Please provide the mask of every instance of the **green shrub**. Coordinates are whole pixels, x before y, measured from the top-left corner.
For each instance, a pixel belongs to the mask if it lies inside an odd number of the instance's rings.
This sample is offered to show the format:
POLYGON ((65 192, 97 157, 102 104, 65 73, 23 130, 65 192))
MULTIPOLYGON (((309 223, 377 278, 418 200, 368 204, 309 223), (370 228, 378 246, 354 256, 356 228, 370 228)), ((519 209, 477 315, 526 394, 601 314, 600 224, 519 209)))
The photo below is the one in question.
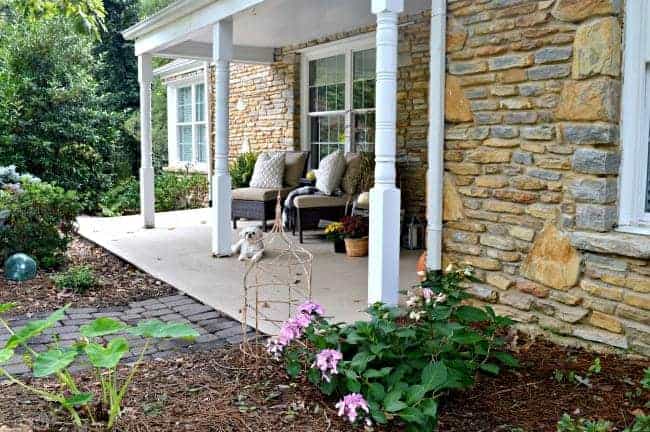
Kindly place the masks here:
MULTIPOLYGON (((179 174, 164 172, 155 177, 156 211, 166 211, 199 208, 204 206, 208 191, 207 179, 205 175, 199 174, 179 174)), ((135 214, 140 211, 139 180, 134 176, 118 183, 103 195, 100 202, 100 207, 104 216, 115 216, 127 214, 135 214)))
POLYGON ((75 219, 81 207, 74 191, 65 191, 61 188, 44 182, 23 181, 19 192, 8 191, 0 191, 0 208, 7 213, 4 227, 0 232, 0 250, 5 257, 14 253, 23 252, 35 258, 40 266, 44 268, 49 268, 62 264, 65 258, 65 253, 73 232, 75 219))
POLYGON ((305 372, 308 379, 326 395, 343 397, 336 406, 353 424, 365 417, 364 421, 382 424, 393 422, 396 429, 410 431, 435 431, 438 415, 438 402, 448 390, 472 387, 479 370, 492 375, 498 374, 502 366, 517 367, 517 360, 504 351, 505 340, 498 335, 513 323, 510 319, 499 316, 488 306, 480 308, 461 303, 469 296, 458 285, 471 274, 460 272, 450 272, 444 275, 429 273, 427 279, 412 292, 408 302, 408 311, 378 303, 370 307, 371 321, 360 321, 350 325, 331 324, 322 318, 322 309, 318 304, 308 303, 300 307, 296 316, 284 324, 278 337, 269 342, 269 352, 283 357, 288 374, 294 378, 305 372), (293 339, 303 339, 293 344, 293 339))
POLYGON ((92 268, 86 265, 72 266, 66 271, 52 277, 54 283, 57 288, 63 290, 67 289, 77 293, 82 293, 97 285, 97 279, 92 268))
POLYGON ((257 158, 257 154, 253 152, 243 152, 231 164, 229 170, 233 189, 234 188, 241 188, 248 187, 250 183, 257 158))
MULTIPOLYGON (((36 352, 29 346, 29 342, 49 329, 55 327, 65 316, 66 307, 56 311, 45 319, 32 321, 16 331, 10 330, 11 336, 0 350, 0 375, 12 382, 44 399, 58 404, 68 412, 75 426, 82 428, 84 421, 82 413, 88 417, 88 423, 93 426, 105 424, 107 430, 112 430, 121 411, 122 402, 137 370, 151 344, 151 339, 192 339, 199 336, 198 332, 188 325, 180 323, 164 323, 158 320, 141 321, 136 326, 130 326, 110 318, 102 317, 81 326, 80 331, 82 337, 70 347, 62 347, 56 342, 46 351, 36 352), (33 381, 27 384, 11 374, 2 366, 11 360, 19 349, 23 351, 22 355, 23 363, 28 366, 34 378, 53 377, 59 382, 58 386, 35 387, 33 381), (102 392, 98 395, 81 389, 68 369, 75 363, 89 365, 94 369, 94 376, 99 378, 102 392), (117 371, 121 361, 129 355, 129 343, 124 334, 145 337, 145 342, 136 361, 132 363, 130 373, 120 382, 117 371), (116 336, 109 340, 106 336, 116 336)), ((15 303, 0 304, 0 314, 11 310, 15 303)), ((9 330, 9 322, 0 317, 0 324, 9 330)), ((54 340, 58 339, 55 331, 54 340)))

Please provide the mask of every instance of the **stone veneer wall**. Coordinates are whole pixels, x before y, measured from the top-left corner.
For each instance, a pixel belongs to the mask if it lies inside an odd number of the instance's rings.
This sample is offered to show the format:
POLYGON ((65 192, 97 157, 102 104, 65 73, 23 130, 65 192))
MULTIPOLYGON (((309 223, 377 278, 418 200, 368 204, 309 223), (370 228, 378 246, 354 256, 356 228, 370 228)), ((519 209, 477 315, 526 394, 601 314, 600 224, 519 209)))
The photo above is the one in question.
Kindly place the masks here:
POLYGON ((650 238, 613 232, 617 219, 617 177, 620 163, 619 120, 623 15, 621 2, 612 0, 450 0, 448 8, 448 69, 446 119, 444 242, 446 262, 471 263, 482 282, 469 288, 479 300, 495 303, 497 312, 510 315, 529 331, 541 332, 561 342, 602 348, 605 344, 650 356, 650 238))

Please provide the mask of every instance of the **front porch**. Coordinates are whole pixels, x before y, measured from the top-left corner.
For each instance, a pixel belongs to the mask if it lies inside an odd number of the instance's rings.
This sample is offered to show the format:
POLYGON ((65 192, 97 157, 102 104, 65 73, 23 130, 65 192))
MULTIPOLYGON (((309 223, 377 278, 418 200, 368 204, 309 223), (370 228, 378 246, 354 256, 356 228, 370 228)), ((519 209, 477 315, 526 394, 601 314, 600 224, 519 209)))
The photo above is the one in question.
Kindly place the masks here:
MULTIPOLYGON (((146 272, 195 298, 236 319, 240 319, 243 300, 243 276, 246 264, 238 261, 236 257, 216 259, 210 254, 210 209, 156 213, 156 229, 143 229, 141 216, 127 216, 111 218, 93 217, 79 217, 79 231, 82 236, 94 242, 146 272)), ((368 258, 349 258, 342 254, 335 254, 331 243, 306 235, 304 246, 314 255, 312 282, 314 300, 322 304, 335 320, 349 322, 363 318, 367 302, 368 258)), ((415 265, 421 251, 410 251, 402 250, 400 260, 400 288, 407 288, 415 282, 415 265)), ((267 325, 260 327, 262 331, 273 332, 277 330, 267 325)))

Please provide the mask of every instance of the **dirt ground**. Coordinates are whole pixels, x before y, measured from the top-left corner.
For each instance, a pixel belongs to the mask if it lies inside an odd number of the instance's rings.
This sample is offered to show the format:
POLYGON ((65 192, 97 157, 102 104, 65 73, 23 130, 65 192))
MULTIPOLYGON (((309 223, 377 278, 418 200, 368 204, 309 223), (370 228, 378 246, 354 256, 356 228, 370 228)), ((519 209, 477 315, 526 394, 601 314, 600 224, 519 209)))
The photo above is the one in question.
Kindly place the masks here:
MULTIPOLYGON (((336 401, 325 398, 306 382, 291 383, 276 362, 265 356, 259 357, 244 356, 239 347, 228 347, 205 353, 181 354, 173 358, 151 361, 142 368, 124 405, 125 409, 117 430, 124 431, 285 431, 317 432, 354 430, 351 426, 339 420, 333 407, 336 401)), ((502 373, 497 377, 480 376, 472 390, 448 395, 440 406, 440 431, 461 432, 498 431, 555 431, 556 421, 566 412, 578 417, 608 419, 616 425, 617 432, 633 421, 634 413, 639 413, 650 398, 649 392, 637 393, 644 368, 649 367, 650 362, 600 355, 601 371, 590 376, 588 385, 569 380, 570 371, 584 378, 597 356, 580 350, 568 350, 544 341, 525 343, 516 355, 521 361, 521 369, 502 373)), ((34 431, 71 431, 64 413, 13 385, 0 383, 0 423, 12 427, 23 425, 34 431)), ((83 373, 85 386, 96 387, 95 379, 83 373)), ((374 429, 380 431, 399 431, 399 426, 374 429)))
POLYGON ((0 303, 9 302, 17 302, 19 306, 12 311, 13 316, 44 311, 52 311, 69 303, 76 307, 105 307, 125 305, 132 301, 177 294, 175 288, 152 277, 90 242, 77 236, 70 245, 68 252, 68 266, 79 265, 89 265, 99 279, 99 284, 82 295, 62 291, 55 287, 50 277, 66 268, 49 272, 39 271, 36 278, 26 282, 13 282, 4 278, 2 269, 0 267, 0 303))

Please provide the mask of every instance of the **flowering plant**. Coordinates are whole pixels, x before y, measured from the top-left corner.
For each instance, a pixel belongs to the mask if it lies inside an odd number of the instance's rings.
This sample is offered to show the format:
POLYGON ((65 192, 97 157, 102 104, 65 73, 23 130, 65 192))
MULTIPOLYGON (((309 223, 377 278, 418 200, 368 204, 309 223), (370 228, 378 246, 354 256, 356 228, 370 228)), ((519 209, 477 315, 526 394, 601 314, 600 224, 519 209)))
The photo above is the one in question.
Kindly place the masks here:
POLYGON ((343 234, 345 238, 362 238, 368 236, 368 230, 369 232, 368 224, 366 219, 360 216, 345 216, 341 221, 343 228, 343 234))
POLYGON ((344 236, 344 228, 343 223, 339 222, 332 222, 325 227, 325 234, 327 239, 331 241, 343 240, 344 236))
POLYGON ((331 324, 323 318, 323 310, 313 303, 309 308, 301 307, 298 312, 303 318, 293 317, 286 325, 293 330, 281 334, 269 342, 269 350, 276 358, 284 360, 288 374, 293 378, 303 374, 326 395, 336 396, 338 414, 354 424, 393 423, 396 430, 417 431, 435 431, 438 414, 438 401, 451 389, 462 389, 472 386, 478 371, 496 375, 502 366, 517 367, 517 360, 502 349, 506 341, 499 334, 513 322, 509 319, 498 315, 488 306, 481 308, 470 306, 464 302, 469 296, 460 286, 466 279, 474 280, 471 271, 450 269, 446 274, 428 273, 425 280, 408 293, 407 307, 403 309, 376 303, 369 308, 370 321, 359 321, 349 325, 331 324))

